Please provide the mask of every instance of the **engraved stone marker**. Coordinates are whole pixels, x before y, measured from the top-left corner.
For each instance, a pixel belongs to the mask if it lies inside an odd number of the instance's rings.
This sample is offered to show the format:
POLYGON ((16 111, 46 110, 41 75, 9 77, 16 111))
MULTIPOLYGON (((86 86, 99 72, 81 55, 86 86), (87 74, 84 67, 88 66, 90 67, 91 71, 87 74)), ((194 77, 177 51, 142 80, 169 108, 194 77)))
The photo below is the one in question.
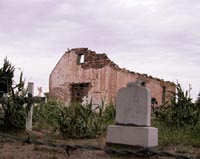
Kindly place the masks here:
POLYGON ((122 144, 136 146, 150 147, 159 145, 158 144, 158 132, 157 128, 150 127, 151 102, 151 100, 150 91, 146 88, 140 85, 140 82, 136 81, 135 83, 128 83, 126 88, 121 88, 118 92, 116 102, 116 125, 112 125, 108 127, 107 138, 107 142, 110 143, 122 144))
POLYGON ((135 84, 126 88, 121 88, 118 92, 116 102, 116 122, 119 124, 128 124, 144 126, 150 126, 150 120, 151 106, 150 108, 151 102, 150 98, 151 99, 149 90, 146 88, 135 84))

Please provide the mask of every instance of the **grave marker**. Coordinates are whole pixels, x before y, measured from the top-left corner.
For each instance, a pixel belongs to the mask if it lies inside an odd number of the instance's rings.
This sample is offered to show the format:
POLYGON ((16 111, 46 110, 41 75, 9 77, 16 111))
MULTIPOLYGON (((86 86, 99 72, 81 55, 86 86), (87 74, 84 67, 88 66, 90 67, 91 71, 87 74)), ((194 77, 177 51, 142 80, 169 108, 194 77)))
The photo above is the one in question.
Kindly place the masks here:
POLYGON ((128 83, 126 88, 122 88, 118 91, 117 95, 116 104, 116 125, 112 125, 108 127, 107 138, 107 143, 122 144, 136 146, 150 147, 157 146, 158 144, 158 129, 156 128, 150 127, 151 104, 151 100, 150 91, 146 88, 142 86, 141 86, 140 82, 136 81, 135 83, 131 82, 132 83, 128 83))
POLYGON ((26 122, 26 131, 31 132, 32 130, 32 120, 33 106, 33 102, 32 100, 34 99, 32 99, 34 91, 34 83, 32 82, 28 82, 28 89, 27 87, 28 91, 27 106, 26 122))

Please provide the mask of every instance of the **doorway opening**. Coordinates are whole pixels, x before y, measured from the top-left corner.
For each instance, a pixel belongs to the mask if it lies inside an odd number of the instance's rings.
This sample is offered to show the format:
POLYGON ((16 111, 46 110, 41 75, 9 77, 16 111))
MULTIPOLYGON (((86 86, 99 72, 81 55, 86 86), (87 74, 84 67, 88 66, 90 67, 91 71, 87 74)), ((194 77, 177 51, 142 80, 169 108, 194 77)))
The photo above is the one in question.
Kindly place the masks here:
POLYGON ((83 101, 83 99, 86 95, 87 98, 88 94, 88 93, 91 87, 91 83, 78 83, 74 84, 71 84, 71 103, 82 103, 83 101))

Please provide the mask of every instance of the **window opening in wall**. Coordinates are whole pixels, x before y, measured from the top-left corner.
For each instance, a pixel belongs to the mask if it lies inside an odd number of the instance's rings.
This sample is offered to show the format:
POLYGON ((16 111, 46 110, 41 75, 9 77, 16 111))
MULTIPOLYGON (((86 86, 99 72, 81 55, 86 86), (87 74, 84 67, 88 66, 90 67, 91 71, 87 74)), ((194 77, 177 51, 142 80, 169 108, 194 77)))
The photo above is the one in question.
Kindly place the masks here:
POLYGON ((83 98, 86 96, 87 98, 88 94, 91 84, 89 83, 78 83, 76 84, 71 84, 71 103, 81 103, 83 102, 83 98))
POLYGON ((164 86, 162 86, 162 103, 164 103, 166 98, 166 87, 164 86))
POLYGON ((78 54, 77 60, 77 64, 81 64, 85 62, 85 55, 83 54, 78 54))

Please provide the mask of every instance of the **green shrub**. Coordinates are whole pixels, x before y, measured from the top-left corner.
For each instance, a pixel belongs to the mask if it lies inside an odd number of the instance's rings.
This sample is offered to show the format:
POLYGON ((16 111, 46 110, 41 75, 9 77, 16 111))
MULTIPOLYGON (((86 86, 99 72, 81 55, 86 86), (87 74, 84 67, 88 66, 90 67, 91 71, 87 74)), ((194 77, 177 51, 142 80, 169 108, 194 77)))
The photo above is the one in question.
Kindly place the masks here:
POLYGON ((44 103, 38 104, 33 107, 33 128, 38 130, 45 129, 54 129, 58 126, 57 123, 58 118, 61 107, 61 104, 54 101, 49 101, 48 103, 44 103))
POLYGON ((58 122, 60 132, 66 137, 73 138, 94 138, 99 135, 105 132, 106 128, 110 123, 111 125, 114 120, 114 111, 115 111, 113 106, 107 106, 105 110, 104 109, 104 105, 98 106, 94 111, 92 108, 92 103, 85 105, 84 105, 79 104, 71 105, 62 109, 61 108, 60 116, 58 122))
POLYGON ((79 104, 75 104, 67 106, 62 106, 62 104, 55 102, 51 101, 46 104, 39 104, 33 108, 33 128, 39 130, 44 129, 59 130, 59 131, 64 137, 71 138, 94 138, 99 135, 104 134, 107 128, 107 126, 114 123, 115 115, 115 109, 113 105, 107 106, 105 108, 105 105, 103 101, 101 105, 100 105, 93 109, 92 100, 89 104, 83 105, 79 104))
POLYGON ((156 112, 156 116, 159 121, 160 122, 164 123, 166 126, 173 127, 189 127, 193 128, 199 124, 200 114, 200 108, 198 104, 192 103, 192 97, 191 99, 188 95, 188 91, 184 92, 179 83, 176 86, 177 92, 175 93, 171 92, 173 93, 173 96, 170 102, 160 106, 160 111, 156 112))
POLYGON ((14 73, 15 69, 10 62, 5 58, 3 66, 4 67, 0 68, 0 104, 2 108, 0 114, 0 125, 6 129, 24 129, 25 127, 25 123, 26 111, 24 106, 26 103, 25 98, 26 92, 24 88, 24 82, 22 79, 22 74, 21 72, 19 83, 15 83, 13 79, 14 77, 14 73))
MULTIPOLYGON (((90 116, 86 116, 86 112, 84 115, 82 112, 85 111, 85 112, 87 111, 80 105, 71 105, 73 106, 65 107, 61 110, 60 115, 58 119, 58 123, 59 127, 58 127, 61 133, 64 134, 65 137, 70 137, 74 138, 81 137, 86 137, 86 136, 88 133, 88 131, 86 135, 87 126, 89 119, 90 116)), ((89 115, 91 114, 87 114, 89 115)), ((88 113, 90 112, 87 112, 88 113)))
POLYGON ((160 106, 160 109, 153 113, 152 121, 152 125, 158 128, 159 136, 159 145, 178 144, 200 146, 200 138, 199 134, 200 128, 200 105, 197 103, 193 103, 192 100, 188 94, 188 91, 184 92, 180 85, 181 84, 176 84, 177 92, 172 94, 174 95, 173 96, 170 102, 160 106))
POLYGON ((24 129, 25 127, 25 122, 26 112, 24 107, 22 106, 25 104, 24 99, 23 97, 13 97, 5 96, 0 99, 0 103, 2 104, 3 109, 1 117, 1 122, 0 124, 4 126, 4 128, 9 129, 24 129))
POLYGON ((105 124, 106 128, 103 129, 106 130, 108 125, 110 125, 114 123, 115 121, 116 112, 115 107, 113 104, 110 104, 110 105, 106 107, 103 113, 102 117, 104 120, 104 126, 105 124))

